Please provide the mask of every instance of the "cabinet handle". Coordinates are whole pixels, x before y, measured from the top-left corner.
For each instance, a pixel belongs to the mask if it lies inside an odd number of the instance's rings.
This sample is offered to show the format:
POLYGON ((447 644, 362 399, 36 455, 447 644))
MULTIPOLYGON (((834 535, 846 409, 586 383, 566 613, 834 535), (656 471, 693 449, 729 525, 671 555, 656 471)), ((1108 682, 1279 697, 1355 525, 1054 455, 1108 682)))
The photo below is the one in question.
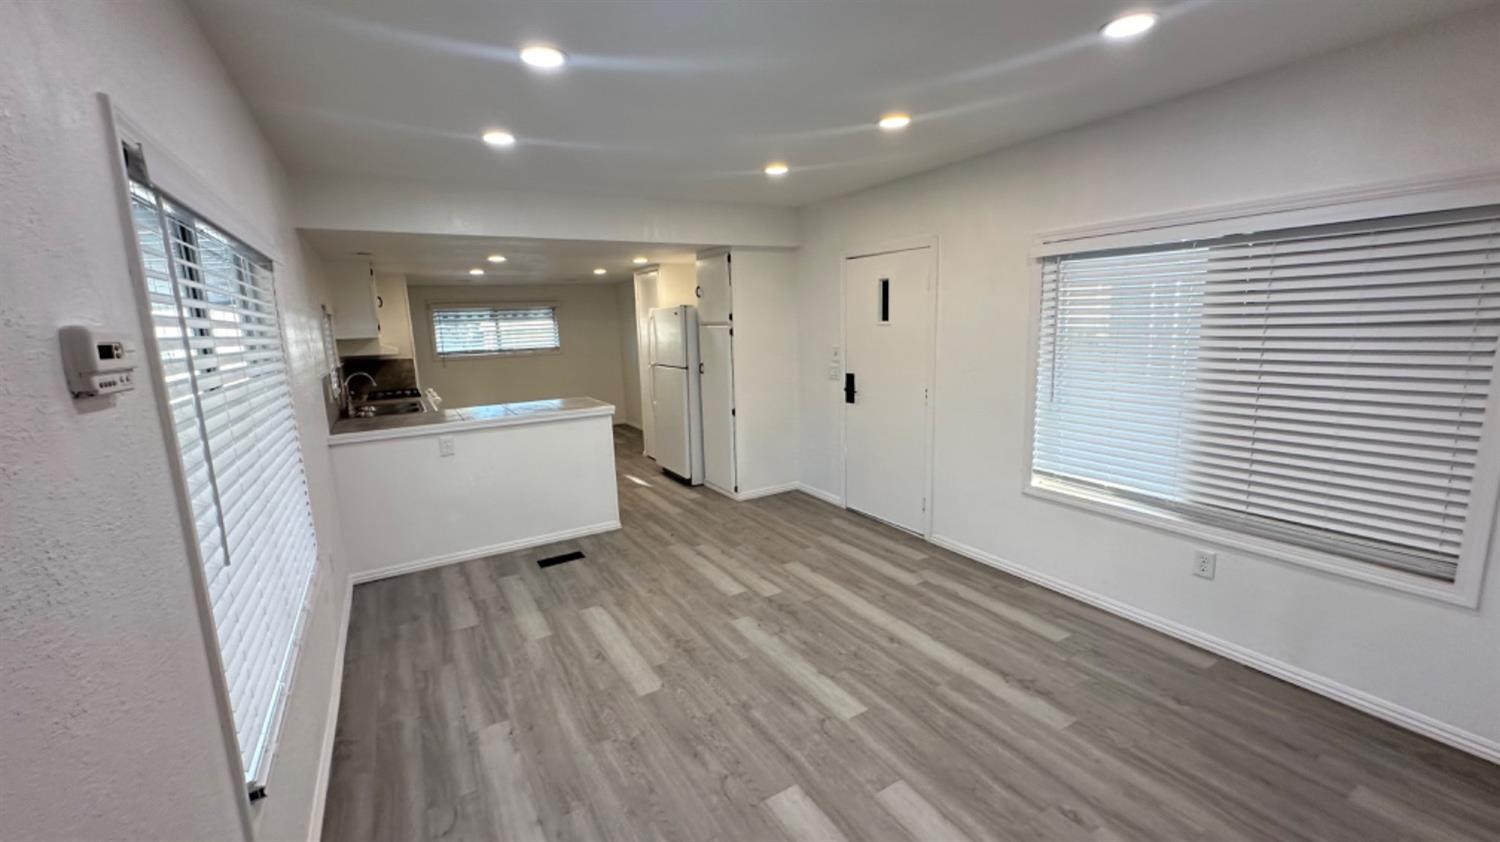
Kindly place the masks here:
POLYGON ((377 296, 377 308, 383 308, 383 297, 378 295, 377 296))
POLYGON ((697 285, 695 288, 695 296, 700 299, 702 298, 703 294, 702 287, 697 285))

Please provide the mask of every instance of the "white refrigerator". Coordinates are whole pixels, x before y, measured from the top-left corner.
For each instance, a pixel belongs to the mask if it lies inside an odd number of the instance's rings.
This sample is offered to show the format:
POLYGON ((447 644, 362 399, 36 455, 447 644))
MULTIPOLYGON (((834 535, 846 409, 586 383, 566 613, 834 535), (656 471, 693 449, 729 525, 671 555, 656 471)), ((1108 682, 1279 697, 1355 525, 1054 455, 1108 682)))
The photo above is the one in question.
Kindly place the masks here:
POLYGON ((689 306, 651 309, 648 320, 648 347, 651 411, 654 424, 654 432, 651 455, 666 472, 691 485, 702 485, 704 472, 700 380, 699 334, 696 308, 689 306))

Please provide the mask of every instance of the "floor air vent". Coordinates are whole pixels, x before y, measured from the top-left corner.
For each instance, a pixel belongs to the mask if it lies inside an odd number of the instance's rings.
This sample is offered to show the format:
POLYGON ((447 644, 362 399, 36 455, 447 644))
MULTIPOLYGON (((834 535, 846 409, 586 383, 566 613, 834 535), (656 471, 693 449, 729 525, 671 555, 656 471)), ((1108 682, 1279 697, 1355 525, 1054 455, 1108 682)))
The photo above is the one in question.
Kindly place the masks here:
POLYGON ((537 563, 540 568, 545 568, 585 558, 585 553, 578 551, 567 553, 546 558, 540 559, 537 563))

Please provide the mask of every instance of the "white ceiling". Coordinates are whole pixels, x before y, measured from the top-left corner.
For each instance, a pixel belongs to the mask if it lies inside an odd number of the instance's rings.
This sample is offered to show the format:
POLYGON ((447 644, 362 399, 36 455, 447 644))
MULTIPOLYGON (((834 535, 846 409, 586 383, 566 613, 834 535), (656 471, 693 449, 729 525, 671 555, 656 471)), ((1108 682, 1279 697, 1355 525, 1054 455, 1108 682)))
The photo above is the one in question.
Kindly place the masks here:
POLYGON ((294 172, 338 173, 576 193, 796 205, 837 195, 1222 82, 1478 5, 1487 0, 968 0, 419 0, 189 0, 283 159, 294 172), (1145 6, 1163 12, 1160 27, 1133 43, 1107 43, 1096 31, 1116 13, 1145 6), (556 43, 573 58, 561 72, 541 74, 519 63, 516 48, 532 40, 556 43), (882 111, 909 110, 916 122, 902 134, 883 134, 872 125, 882 111), (477 139, 489 127, 508 128, 521 142, 506 151, 488 148, 477 139), (790 162, 792 174, 774 182, 760 171, 773 158, 790 162))
POLYGON ((520 284, 557 283, 616 283, 631 278, 638 267, 632 259, 644 255, 650 264, 694 262, 696 246, 587 241, 451 236, 302 229, 309 244, 325 260, 370 260, 379 272, 407 275, 409 283, 421 285, 520 284), (505 263, 491 264, 485 259, 496 252, 506 257, 505 263), (472 267, 484 268, 486 275, 477 277, 467 274, 472 267), (606 275, 593 275, 594 268, 606 268, 606 275))

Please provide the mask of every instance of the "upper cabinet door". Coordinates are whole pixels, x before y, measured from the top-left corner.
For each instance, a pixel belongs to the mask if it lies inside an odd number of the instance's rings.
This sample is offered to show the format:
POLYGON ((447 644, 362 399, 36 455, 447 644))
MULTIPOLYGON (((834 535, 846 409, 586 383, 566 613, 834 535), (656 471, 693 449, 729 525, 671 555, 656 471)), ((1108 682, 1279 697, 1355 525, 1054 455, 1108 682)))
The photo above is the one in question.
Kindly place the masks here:
POLYGON ((330 282, 333 299, 335 338, 340 340, 363 339, 377 339, 380 332, 380 319, 374 271, 368 263, 344 262, 328 264, 326 269, 330 282))
POLYGON ((727 324, 732 322, 731 259, 729 252, 723 252, 697 259, 696 292, 699 324, 727 324))

